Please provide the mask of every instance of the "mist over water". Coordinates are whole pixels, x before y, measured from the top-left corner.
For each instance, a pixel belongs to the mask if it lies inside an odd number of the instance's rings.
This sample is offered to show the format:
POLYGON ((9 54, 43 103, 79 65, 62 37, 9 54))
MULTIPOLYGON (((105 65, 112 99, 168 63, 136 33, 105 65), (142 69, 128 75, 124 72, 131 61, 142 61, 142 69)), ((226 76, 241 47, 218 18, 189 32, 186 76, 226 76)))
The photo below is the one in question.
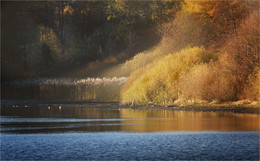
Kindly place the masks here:
POLYGON ((80 78, 42 78, 34 79, 20 80, 9 82, 5 82, 2 84, 7 85, 21 86, 32 85, 85 85, 89 86, 102 85, 121 85, 126 82, 127 78, 128 77, 123 77, 103 78, 93 78, 90 77, 82 79, 80 78))
POLYGON ((127 77, 99 78, 92 78, 87 78, 52 78, 54 79, 46 78, 20 80, 9 82, 3 82, 2 87, 2 98, 7 99, 40 99, 47 100, 45 99, 52 100, 87 100, 110 101, 118 101, 120 96, 120 89, 125 82, 127 81, 127 77))

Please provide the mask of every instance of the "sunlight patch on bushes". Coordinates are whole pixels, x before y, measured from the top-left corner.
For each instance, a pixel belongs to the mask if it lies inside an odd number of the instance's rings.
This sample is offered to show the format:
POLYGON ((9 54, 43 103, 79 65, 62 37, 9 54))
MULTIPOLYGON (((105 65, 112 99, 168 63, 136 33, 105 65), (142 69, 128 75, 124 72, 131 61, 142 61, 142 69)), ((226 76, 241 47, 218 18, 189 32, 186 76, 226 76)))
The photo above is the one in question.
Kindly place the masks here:
POLYGON ((142 104, 151 102, 163 104, 172 102, 177 99, 180 94, 180 90, 178 84, 181 78, 193 67, 200 64, 208 63, 212 60, 216 59, 216 54, 208 52, 202 47, 187 47, 179 52, 167 55, 160 59, 132 73, 128 81, 124 86, 121 93, 122 99, 122 103, 126 104, 129 103, 142 104))
POLYGON ((123 64, 121 72, 125 74, 126 75, 130 75, 130 73, 142 67, 143 67, 152 62, 156 59, 157 59, 163 56, 165 54, 161 52, 159 47, 154 48, 156 49, 151 49, 147 51, 139 53, 136 55, 131 59, 127 61, 123 64))

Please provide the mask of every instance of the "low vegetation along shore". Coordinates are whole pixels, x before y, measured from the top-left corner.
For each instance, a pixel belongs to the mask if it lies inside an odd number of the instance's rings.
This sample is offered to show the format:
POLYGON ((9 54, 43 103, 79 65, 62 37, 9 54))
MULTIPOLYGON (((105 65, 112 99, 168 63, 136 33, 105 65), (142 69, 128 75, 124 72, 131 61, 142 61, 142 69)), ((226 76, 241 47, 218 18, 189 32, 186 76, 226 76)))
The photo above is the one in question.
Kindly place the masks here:
POLYGON ((140 53, 124 64, 124 68, 130 72, 130 76, 121 91, 121 103, 127 105, 137 105, 154 104, 164 106, 171 105, 181 107, 191 106, 208 107, 239 107, 242 105, 246 107, 259 107, 260 95, 260 91, 259 44, 259 7, 254 6, 255 1, 183 1, 181 10, 177 12, 175 18, 167 24, 162 25, 160 31, 163 36, 161 41, 158 46, 145 52, 140 53))
POLYGON ((85 108, 92 107, 103 107, 110 108, 123 109, 127 108, 128 109, 153 110, 172 110, 187 111, 222 112, 248 113, 260 114, 260 112, 259 103, 255 102, 250 102, 247 100, 239 101, 235 102, 221 103, 214 102, 210 103, 190 104, 183 105, 171 104, 167 105, 153 104, 152 103, 141 105, 127 105, 121 104, 118 102, 109 102, 87 101, 72 101, 50 100, 1 100, 1 106, 6 106, 12 108, 25 108, 38 106, 49 107, 53 107, 58 109, 60 107, 81 107, 85 108))

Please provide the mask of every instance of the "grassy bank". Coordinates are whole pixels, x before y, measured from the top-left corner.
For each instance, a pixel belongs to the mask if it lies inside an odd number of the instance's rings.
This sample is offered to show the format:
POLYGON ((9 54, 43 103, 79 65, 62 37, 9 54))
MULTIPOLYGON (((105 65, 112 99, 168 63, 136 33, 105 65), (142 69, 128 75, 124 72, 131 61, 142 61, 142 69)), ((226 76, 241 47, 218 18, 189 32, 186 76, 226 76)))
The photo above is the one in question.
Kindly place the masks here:
POLYGON ((243 113, 247 113, 260 114, 260 108, 259 103, 253 102, 245 102, 247 101, 242 102, 216 103, 208 103, 186 104, 188 105, 180 104, 174 104, 162 105, 150 103, 151 104, 137 105, 125 105, 121 104, 118 102, 109 102, 87 101, 78 101, 50 100, 1 100, 1 107, 20 108, 35 107, 40 106, 44 108, 52 107, 57 108, 61 106, 62 107, 79 107, 83 108, 94 107, 102 107, 120 109, 127 109, 150 110, 172 110, 185 111, 220 112, 228 112, 243 113))
POLYGON ((223 103, 211 102, 210 103, 206 102, 195 103, 177 104, 178 103, 172 104, 166 104, 164 105, 160 104, 152 103, 141 105, 121 105, 120 107, 126 108, 137 109, 157 110, 170 110, 187 111, 191 111, 210 112, 225 112, 244 113, 249 113, 260 114, 260 106, 259 102, 254 102, 246 100, 242 100, 244 101, 227 102, 223 103))

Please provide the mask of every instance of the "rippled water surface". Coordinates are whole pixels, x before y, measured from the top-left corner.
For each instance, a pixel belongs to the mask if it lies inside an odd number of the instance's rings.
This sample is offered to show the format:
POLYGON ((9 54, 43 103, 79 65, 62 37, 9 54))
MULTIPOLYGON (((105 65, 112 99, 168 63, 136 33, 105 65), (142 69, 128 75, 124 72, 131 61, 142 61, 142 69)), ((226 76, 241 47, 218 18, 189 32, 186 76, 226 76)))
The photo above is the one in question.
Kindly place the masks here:
POLYGON ((72 160, 131 160, 129 159, 144 160, 200 159, 249 160, 259 160, 259 121, 260 119, 259 114, 242 114, 226 112, 203 112, 181 111, 157 110, 125 109, 113 108, 55 105, 40 105, 38 106, 1 106, 1 159, 8 160, 13 160, 17 159, 22 160, 36 159, 45 160, 67 159, 72 160))

